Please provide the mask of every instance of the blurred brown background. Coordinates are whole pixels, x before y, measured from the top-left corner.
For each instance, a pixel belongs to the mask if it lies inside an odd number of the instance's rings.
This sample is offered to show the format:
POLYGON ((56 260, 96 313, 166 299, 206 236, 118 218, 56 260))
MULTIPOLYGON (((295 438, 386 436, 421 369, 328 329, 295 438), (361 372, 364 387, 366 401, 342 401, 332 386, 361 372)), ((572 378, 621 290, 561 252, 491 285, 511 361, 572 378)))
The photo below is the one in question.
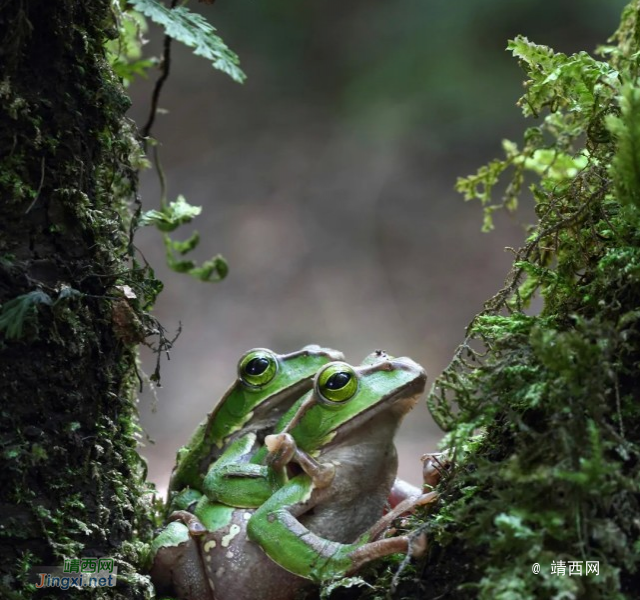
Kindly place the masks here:
MULTIPOLYGON (((163 91, 153 135, 160 141, 170 200, 181 194, 204 211, 194 224, 203 236, 197 255, 201 261, 219 252, 228 259, 230 276, 219 285, 204 284, 166 269, 160 233, 144 229, 136 242, 166 285, 155 312, 170 334, 182 323, 183 331, 168 361, 162 360, 162 388, 142 396, 140 407, 145 440, 150 479, 164 490, 178 449, 232 381, 240 354, 260 345, 285 353, 312 342, 339 349, 355 364, 375 348, 410 356, 428 369, 430 384, 447 364, 469 321, 502 283, 511 262, 505 246, 519 246, 523 239, 522 225, 531 221, 532 206, 522 206, 516 218, 498 216, 494 233, 481 234, 481 210, 477 204, 466 204, 452 188, 457 176, 466 175, 500 153, 503 137, 519 141, 525 124, 515 103, 521 93, 522 71, 505 50, 507 40, 519 33, 563 52, 591 51, 614 31, 625 0, 557 0, 553 3, 533 0, 457 0, 364 0, 309 2, 274 0, 219 0, 212 6, 193 4, 191 9, 204 13, 230 47, 240 55, 247 82, 239 86, 175 42, 171 75, 163 91)), ((397 439, 401 454, 401 475, 415 483, 420 482, 420 454, 435 450, 441 434, 421 402, 406 420, 397 439)), ((146 119, 155 72, 150 80, 132 85, 132 117, 141 125, 146 119)), ((157 208, 159 188, 154 171, 143 175, 141 190, 145 209, 157 208)), ((161 31, 150 28, 148 54, 160 54, 161 31)), ((156 357, 144 351, 144 371, 152 373, 156 357)), ((184 240, 190 232, 185 226, 173 236, 184 240)))

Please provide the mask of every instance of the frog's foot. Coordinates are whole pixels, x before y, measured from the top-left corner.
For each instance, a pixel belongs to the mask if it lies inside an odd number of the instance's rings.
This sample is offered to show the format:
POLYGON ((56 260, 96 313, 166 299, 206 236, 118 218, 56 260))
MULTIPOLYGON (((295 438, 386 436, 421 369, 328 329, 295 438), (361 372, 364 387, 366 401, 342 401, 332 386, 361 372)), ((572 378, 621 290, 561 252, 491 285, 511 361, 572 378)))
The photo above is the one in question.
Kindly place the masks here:
POLYGON ((290 463, 294 456, 297 449, 297 445, 293 437, 287 433, 267 435, 264 440, 265 445, 269 452, 267 459, 267 464, 271 467, 277 470, 283 469, 286 465, 290 463))
POLYGON ((191 537, 199 537, 208 531, 199 519, 194 515, 187 511, 182 510, 178 511, 174 511, 169 517, 169 522, 180 522, 186 526, 191 537))
POLYGON ((390 508, 394 508, 403 501, 409 498, 419 496, 423 493, 422 490, 411 484, 403 480, 396 478, 388 497, 388 503, 390 508))
POLYGON ((365 544, 348 554, 353 566, 346 575, 353 574, 364 564, 375 559, 394 553, 404 553, 415 558, 423 556, 427 548, 427 538, 423 531, 415 535, 405 535, 377 540, 375 539, 387 529, 393 520, 405 513, 412 510, 418 506, 425 506, 435 501, 439 497, 434 491, 420 496, 405 499, 380 519, 365 535, 369 539, 376 540, 365 544))
POLYGON ((348 577, 357 571, 365 564, 373 560, 395 553, 409 553, 411 550, 411 541, 409 536, 400 536, 398 537, 388 538, 368 543, 360 547, 349 553, 349 557, 352 566, 346 574, 348 577))
POLYGON ((423 480, 425 485, 431 489, 436 487, 446 472, 450 465, 450 461, 446 452, 440 453, 431 453, 425 454, 420 458, 423 463, 423 480))
MULTIPOLYGON (((369 539, 377 539, 391 524, 394 520, 403 514, 411 511, 420 506, 424 506, 435 502, 439 495, 433 491, 428 493, 408 498, 402 501, 375 523, 364 535, 369 539)), ((389 538, 392 539, 401 539, 399 538, 389 538)))
MULTIPOLYGON (((424 486, 428 491, 432 491, 437 485, 446 472, 449 466, 449 461, 446 453, 435 453, 433 454, 426 454, 421 457, 423 464, 423 476, 424 486)), ((420 496, 424 491, 403 480, 396 478, 388 497, 388 504, 392 509, 408 498, 420 496)))

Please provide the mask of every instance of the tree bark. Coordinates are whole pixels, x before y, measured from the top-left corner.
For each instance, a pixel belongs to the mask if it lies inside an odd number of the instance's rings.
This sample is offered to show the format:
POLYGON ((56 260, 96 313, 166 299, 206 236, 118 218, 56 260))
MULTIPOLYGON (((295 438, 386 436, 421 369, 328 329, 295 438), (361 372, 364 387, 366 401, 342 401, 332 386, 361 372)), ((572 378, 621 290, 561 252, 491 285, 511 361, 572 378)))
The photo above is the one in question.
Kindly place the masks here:
MULTIPOLYGON (((0 361, 2 480, 0 487, 0 596, 7 598, 31 597, 30 571, 37 566, 62 566, 64 558, 112 556, 118 567, 118 587, 103 589, 102 598, 143 598, 146 580, 135 575, 140 553, 140 541, 148 532, 148 512, 140 503, 144 488, 144 467, 136 451, 136 345, 143 335, 138 316, 143 315, 145 271, 130 261, 129 204, 136 194, 136 174, 131 164, 141 150, 124 115, 129 102, 104 57, 104 43, 116 30, 108 0, 74 1, 10 0, 0 3, 0 194, 3 203, 0 221, 0 361)), ((49 589, 43 595, 83 596, 89 592, 49 589)))

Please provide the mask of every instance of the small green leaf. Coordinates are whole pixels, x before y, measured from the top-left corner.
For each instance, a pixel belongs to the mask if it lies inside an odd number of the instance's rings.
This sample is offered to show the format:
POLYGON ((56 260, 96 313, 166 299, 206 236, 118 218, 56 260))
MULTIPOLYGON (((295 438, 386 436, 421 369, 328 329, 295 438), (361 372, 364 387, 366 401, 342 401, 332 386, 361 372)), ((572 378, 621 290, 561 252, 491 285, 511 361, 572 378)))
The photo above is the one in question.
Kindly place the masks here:
POLYGON ((615 95, 618 84, 618 72, 605 62, 598 61, 585 52, 581 52, 568 56, 563 53, 556 53, 551 48, 531 42, 524 36, 517 36, 514 40, 510 40, 507 47, 523 64, 525 70, 530 78, 525 85, 527 92, 519 101, 525 116, 537 116, 546 107, 553 113, 563 108, 574 114, 577 127, 589 121, 596 106, 606 98, 610 98, 615 95))
POLYGON ((187 240, 181 241, 171 240, 172 249, 182 255, 186 254, 196 248, 200 241, 200 237, 198 232, 194 232, 187 240))
POLYGON ((510 513, 500 513, 495 517, 494 522, 497 528, 500 532, 512 537, 528 539, 535 536, 535 535, 531 528, 525 524, 522 515, 510 513))
POLYGON ((191 269, 189 272, 190 275, 204 282, 215 282, 220 281, 226 277, 228 273, 228 264, 224 258, 220 255, 217 255, 206 261, 199 267, 191 269))
POLYGON ((196 231, 191 237, 184 241, 177 241, 173 240, 167 235, 164 236, 164 240, 166 252, 167 264, 172 270, 182 273, 186 273, 195 278, 205 282, 215 282, 220 281, 226 277, 228 273, 228 265, 225 259, 221 255, 217 255, 198 266, 193 260, 183 259, 176 259, 174 252, 183 255, 191 251, 197 247, 199 240, 199 236, 196 231))
POLYGON ((184 196, 179 195, 175 201, 170 203, 159 211, 155 210, 146 211, 140 218, 139 223, 140 226, 155 225, 160 231, 169 232, 174 230, 181 225, 190 222, 201 213, 203 207, 193 206, 186 202, 184 196))
POLYGON ((107 57, 116 75, 121 78, 126 87, 138 76, 146 77, 148 70, 158 62, 154 59, 142 59, 142 47, 144 43, 143 35, 147 29, 145 18, 138 12, 131 10, 121 10, 117 8, 118 30, 118 37, 107 42, 105 46, 107 53, 107 57))

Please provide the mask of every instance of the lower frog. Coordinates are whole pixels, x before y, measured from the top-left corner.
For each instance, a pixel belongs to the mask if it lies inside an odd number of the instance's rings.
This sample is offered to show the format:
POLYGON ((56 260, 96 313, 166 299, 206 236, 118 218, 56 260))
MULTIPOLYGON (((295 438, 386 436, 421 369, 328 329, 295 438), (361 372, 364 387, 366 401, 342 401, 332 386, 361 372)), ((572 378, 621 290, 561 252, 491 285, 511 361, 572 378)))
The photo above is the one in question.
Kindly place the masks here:
POLYGON ((351 572, 367 561, 394 552, 409 550, 409 540, 405 537, 374 541, 394 516, 416 504, 430 500, 433 495, 407 500, 380 520, 383 508, 395 477, 397 461, 393 438, 400 420, 413 406, 424 389, 426 377, 422 368, 409 359, 381 359, 373 364, 355 367, 340 363, 332 363, 321 369, 315 379, 313 392, 303 400, 281 435, 267 439, 271 446, 269 457, 276 469, 286 464, 299 467, 300 472, 277 491, 257 510, 235 508, 213 503, 203 497, 192 513, 181 511, 172 516, 174 520, 162 534, 181 544, 172 551, 162 548, 156 553, 152 575, 159 586, 170 585, 182 600, 220 600, 228 598, 260 598, 264 600, 288 600, 311 580, 318 581, 351 572), (315 458, 306 453, 311 448, 315 458))

